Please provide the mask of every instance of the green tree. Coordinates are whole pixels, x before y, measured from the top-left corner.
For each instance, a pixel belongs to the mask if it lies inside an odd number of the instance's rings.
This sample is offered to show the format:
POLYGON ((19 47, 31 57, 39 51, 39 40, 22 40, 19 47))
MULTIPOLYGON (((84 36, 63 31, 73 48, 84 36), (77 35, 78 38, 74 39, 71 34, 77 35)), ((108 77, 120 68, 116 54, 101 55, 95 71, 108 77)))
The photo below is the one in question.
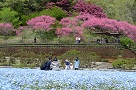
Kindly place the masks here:
POLYGON ((57 20, 61 20, 62 18, 67 16, 67 13, 65 12, 60 8, 56 7, 53 7, 50 9, 43 10, 39 12, 35 12, 28 15, 21 15, 21 19, 20 19, 22 23, 22 25, 26 25, 26 21, 27 21, 35 17, 43 15, 48 15, 57 19, 57 20))
POLYGON ((122 45, 127 48, 132 44, 134 44, 134 41, 131 39, 127 37, 121 37, 120 40, 121 45, 122 45))
POLYGON ((27 15, 35 11, 38 11, 44 7, 42 6, 41 5, 42 1, 40 0, 6 0, 4 1, 0 1, 1 8, 6 7, 10 7, 11 8, 20 14, 27 15))
POLYGON ((15 25, 15 27, 19 25, 20 25, 18 14, 16 11, 12 10, 10 9, 12 8, 5 8, 7 7, 3 8, 0 10, 0 22, 4 22, 8 23, 9 22, 13 24, 14 27, 15 25))
POLYGON ((40 12, 41 16, 43 14, 48 15, 52 17, 54 17, 58 20, 60 20, 68 15, 67 14, 67 13, 62 10, 61 8, 57 7, 52 7, 51 9, 47 9, 40 12))
POLYGON ((132 14, 132 10, 131 12, 134 2, 134 0, 85 0, 89 2, 97 5, 103 7, 104 11, 108 16, 109 18, 123 21, 126 21, 130 23, 133 23, 132 14))
POLYGON ((133 5, 132 12, 132 16, 133 20, 135 23, 136 25, 136 0, 135 0, 133 5))

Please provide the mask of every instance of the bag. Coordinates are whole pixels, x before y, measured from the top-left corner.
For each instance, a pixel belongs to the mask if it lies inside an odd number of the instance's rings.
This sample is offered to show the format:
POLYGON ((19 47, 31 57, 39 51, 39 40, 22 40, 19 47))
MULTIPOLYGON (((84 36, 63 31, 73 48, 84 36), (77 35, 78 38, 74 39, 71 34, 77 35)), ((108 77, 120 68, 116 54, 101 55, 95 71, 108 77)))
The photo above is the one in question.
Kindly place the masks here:
POLYGON ((40 66, 40 70, 45 70, 47 62, 45 62, 40 66))

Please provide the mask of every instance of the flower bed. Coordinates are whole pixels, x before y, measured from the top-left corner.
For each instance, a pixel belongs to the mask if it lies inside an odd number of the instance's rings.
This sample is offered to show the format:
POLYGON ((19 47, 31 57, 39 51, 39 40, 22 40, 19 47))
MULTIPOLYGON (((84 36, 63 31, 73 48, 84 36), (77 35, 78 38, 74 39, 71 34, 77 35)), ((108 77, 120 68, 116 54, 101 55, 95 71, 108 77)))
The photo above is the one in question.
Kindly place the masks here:
POLYGON ((69 70, 53 71, 44 71, 37 69, 29 69, 11 68, 0 68, 0 90, 40 90, 45 90, 49 89, 54 90, 70 90, 68 89, 77 90, 136 90, 136 72, 127 72, 111 71, 107 71, 91 70, 93 71, 85 70, 76 70, 78 71, 73 70, 69 70))

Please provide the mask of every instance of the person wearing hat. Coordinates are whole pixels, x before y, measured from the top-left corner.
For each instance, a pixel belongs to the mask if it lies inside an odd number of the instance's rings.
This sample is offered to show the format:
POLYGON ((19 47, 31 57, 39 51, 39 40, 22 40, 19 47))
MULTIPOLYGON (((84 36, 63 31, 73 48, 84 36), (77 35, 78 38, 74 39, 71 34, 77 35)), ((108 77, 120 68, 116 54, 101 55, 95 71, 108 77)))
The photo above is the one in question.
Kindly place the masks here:
POLYGON ((80 60, 78 58, 77 56, 74 62, 74 69, 77 70, 79 69, 80 60))

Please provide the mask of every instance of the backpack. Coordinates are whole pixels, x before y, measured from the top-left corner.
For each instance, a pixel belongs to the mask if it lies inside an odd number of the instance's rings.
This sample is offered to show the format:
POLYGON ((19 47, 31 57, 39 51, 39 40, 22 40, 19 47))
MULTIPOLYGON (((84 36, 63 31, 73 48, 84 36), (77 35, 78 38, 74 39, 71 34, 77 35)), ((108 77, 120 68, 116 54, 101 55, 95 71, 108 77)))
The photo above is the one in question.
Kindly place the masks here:
POLYGON ((40 67, 40 70, 45 70, 47 63, 48 62, 44 62, 40 67))

